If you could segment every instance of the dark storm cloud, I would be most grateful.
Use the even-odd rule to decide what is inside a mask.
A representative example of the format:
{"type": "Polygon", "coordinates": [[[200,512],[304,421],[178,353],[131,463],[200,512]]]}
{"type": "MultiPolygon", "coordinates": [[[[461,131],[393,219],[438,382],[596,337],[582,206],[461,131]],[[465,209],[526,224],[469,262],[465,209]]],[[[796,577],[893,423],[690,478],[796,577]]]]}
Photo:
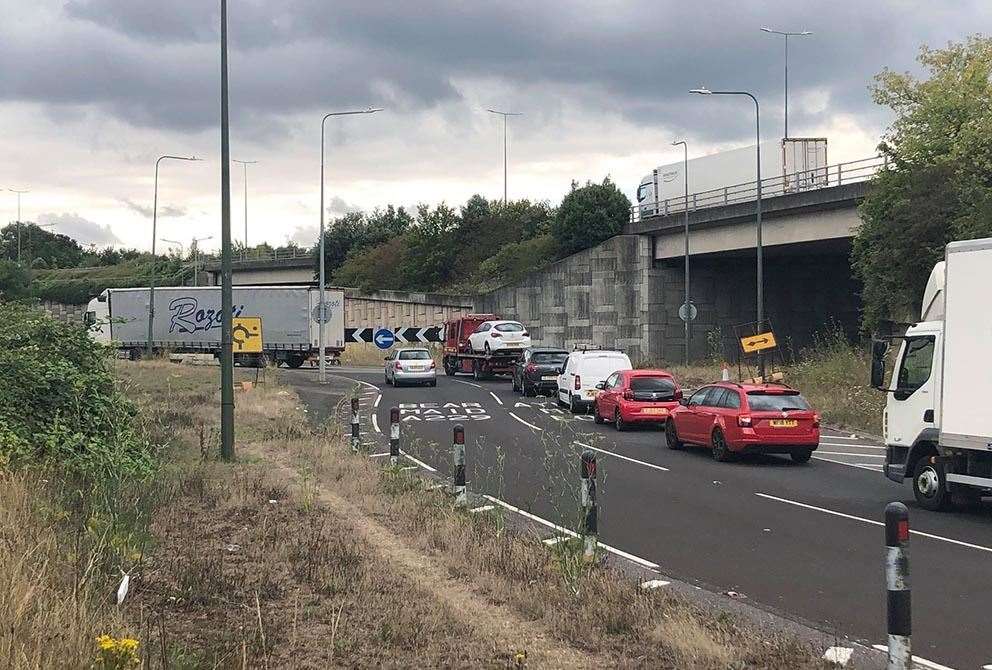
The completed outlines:
{"type": "MultiPolygon", "coordinates": [[[[750,123],[745,105],[696,99],[685,91],[699,84],[755,90],[772,120],[780,113],[782,89],[782,41],[759,31],[760,25],[815,30],[815,36],[793,41],[791,64],[795,123],[818,122],[838,113],[873,113],[866,86],[882,65],[909,68],[921,41],[936,44],[963,37],[991,15],[980,3],[836,2],[828,6],[814,2],[763,3],[636,0],[620,3],[568,2],[369,2],[365,0],[257,0],[235,3],[231,8],[232,90],[236,118],[250,118],[259,129],[286,114],[347,105],[384,104],[399,110],[420,110],[462,99],[456,82],[495,81],[515,92],[530,109],[550,109],[565,99],[589,110],[588,114],[617,113],[638,124],[685,130],[714,141],[742,135],[750,123]],[[828,96],[826,110],[803,111],[797,97],[813,89],[828,96]]],[[[127,0],[71,0],[50,29],[21,39],[0,39],[0,62],[17,62],[20,67],[0,70],[0,99],[93,105],[134,125],[200,129],[214,125],[217,117],[217,3],[195,0],[156,3],[127,0]]]]}

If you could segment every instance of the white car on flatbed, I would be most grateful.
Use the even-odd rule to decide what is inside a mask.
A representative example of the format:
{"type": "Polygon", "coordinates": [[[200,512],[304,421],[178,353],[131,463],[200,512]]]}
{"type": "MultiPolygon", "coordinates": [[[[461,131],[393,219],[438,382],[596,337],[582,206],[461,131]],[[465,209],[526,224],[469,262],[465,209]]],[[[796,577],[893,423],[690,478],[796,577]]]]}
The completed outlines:
{"type": "Polygon", "coordinates": [[[474,352],[489,353],[500,351],[523,351],[531,346],[531,339],[526,329],[520,322],[507,320],[493,320],[484,322],[478,326],[468,339],[470,346],[474,352]]]}

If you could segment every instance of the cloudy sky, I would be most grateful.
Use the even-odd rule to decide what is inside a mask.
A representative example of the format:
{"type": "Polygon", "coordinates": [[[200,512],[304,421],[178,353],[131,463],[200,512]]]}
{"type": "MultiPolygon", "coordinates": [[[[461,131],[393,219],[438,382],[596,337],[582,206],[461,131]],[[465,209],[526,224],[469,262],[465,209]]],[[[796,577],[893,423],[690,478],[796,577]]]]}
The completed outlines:
{"type": "MultiPolygon", "coordinates": [[[[762,100],[764,140],[782,138],[783,52],[781,39],[759,31],[761,25],[816,33],[790,42],[790,135],[829,137],[831,163],[870,156],[889,117],[870,100],[866,84],[883,66],[912,71],[919,44],[941,45],[992,26],[992,4],[984,0],[925,1],[895,0],[776,1],[684,0],[462,0],[230,0],[232,157],[259,162],[249,167],[249,243],[313,242],[319,218],[319,120],[325,112],[381,105],[383,113],[328,120],[327,199],[331,216],[355,208],[443,201],[457,205],[476,192],[496,199],[502,194],[501,125],[486,107],[523,112],[511,120],[509,196],[558,201],[571,182],[611,176],[631,197],[642,174],[681,155],[670,146],[672,139],[687,138],[693,156],[751,143],[753,118],[745,99],[692,97],[686,90],[700,85],[749,89],[762,100]]],[[[159,193],[159,238],[187,239],[219,234],[219,2],[212,0],[0,0],[0,188],[31,189],[22,199],[23,219],[44,222],[87,243],[149,247],[155,158],[162,154],[197,155],[203,162],[162,162],[159,193]]],[[[234,238],[243,238],[243,168],[231,171],[234,238]]],[[[0,221],[16,219],[16,196],[0,191],[0,221]]]]}

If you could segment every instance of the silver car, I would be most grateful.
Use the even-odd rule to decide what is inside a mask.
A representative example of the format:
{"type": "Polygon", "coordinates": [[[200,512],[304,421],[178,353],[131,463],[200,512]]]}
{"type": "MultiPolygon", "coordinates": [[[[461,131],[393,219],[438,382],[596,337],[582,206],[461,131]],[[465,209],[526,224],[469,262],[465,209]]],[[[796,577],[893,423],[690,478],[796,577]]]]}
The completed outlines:
{"type": "Polygon", "coordinates": [[[436,365],[429,350],[425,348],[408,348],[395,351],[389,356],[385,357],[384,371],[386,384],[392,384],[397,387],[406,384],[423,384],[431,386],[437,386],[436,371],[436,365]]]}

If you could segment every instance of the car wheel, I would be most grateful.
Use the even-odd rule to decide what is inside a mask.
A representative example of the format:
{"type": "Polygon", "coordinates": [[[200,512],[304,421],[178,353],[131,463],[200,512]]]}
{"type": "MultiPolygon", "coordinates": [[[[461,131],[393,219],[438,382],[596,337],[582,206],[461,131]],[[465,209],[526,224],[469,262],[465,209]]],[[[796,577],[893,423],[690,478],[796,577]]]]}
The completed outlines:
{"type": "Polygon", "coordinates": [[[490,345],[487,341],[484,345],[484,351],[487,356],[492,354],[491,353],[491,349],[490,345]]]}
{"type": "Polygon", "coordinates": [[[532,385],[528,386],[525,379],[522,383],[522,393],[524,397],[532,397],[536,396],[536,390],[532,385]]]}
{"type": "Polygon", "coordinates": [[[565,406],[565,404],[562,399],[561,393],[560,389],[557,393],[556,398],[557,404],[560,408],[565,406]]]}
{"type": "Polygon", "coordinates": [[[714,460],[721,462],[726,462],[732,459],[732,454],[726,442],[724,435],[720,429],[716,427],[712,434],[712,452],[714,460]]]}
{"type": "Polygon", "coordinates": [[[679,450],[684,447],[684,443],[680,441],[677,432],[673,419],[669,418],[666,422],[665,429],[666,442],[669,449],[675,450],[679,450]]]}
{"type": "Polygon", "coordinates": [[[388,374],[385,374],[384,377],[384,382],[387,386],[388,385],[390,384],[390,380],[388,374]]]}
{"type": "Polygon", "coordinates": [[[569,411],[573,414],[577,414],[581,411],[579,406],[575,401],[575,397],[570,392],[568,399],[568,407],[569,411]]]}
{"type": "Polygon", "coordinates": [[[513,375],[512,376],[512,391],[514,392],[518,392],[521,390],[520,387],[517,382],[517,378],[515,374],[513,375]]]}
{"type": "Polygon", "coordinates": [[[928,456],[924,456],[918,460],[914,469],[912,484],[915,498],[920,506],[930,511],[948,511],[951,507],[951,497],[946,488],[946,476],[943,465],[939,462],[931,464],[928,456]]]}
{"type": "Polygon", "coordinates": [[[622,432],[627,430],[628,426],[623,420],[622,416],[619,409],[615,410],[614,422],[614,426],[617,431],[622,432]]]}
{"type": "Polygon", "coordinates": [[[812,450],[807,449],[805,450],[797,450],[790,453],[791,458],[795,463],[802,464],[809,462],[811,458],[812,454],[812,450]]]}
{"type": "Polygon", "coordinates": [[[598,403],[594,402],[593,407],[593,412],[594,422],[597,424],[603,424],[606,422],[601,415],[599,410],[598,403]]]}
{"type": "Polygon", "coordinates": [[[434,380],[433,380],[428,384],[432,387],[436,387],[437,386],[437,382],[436,379],[434,380]]]}

